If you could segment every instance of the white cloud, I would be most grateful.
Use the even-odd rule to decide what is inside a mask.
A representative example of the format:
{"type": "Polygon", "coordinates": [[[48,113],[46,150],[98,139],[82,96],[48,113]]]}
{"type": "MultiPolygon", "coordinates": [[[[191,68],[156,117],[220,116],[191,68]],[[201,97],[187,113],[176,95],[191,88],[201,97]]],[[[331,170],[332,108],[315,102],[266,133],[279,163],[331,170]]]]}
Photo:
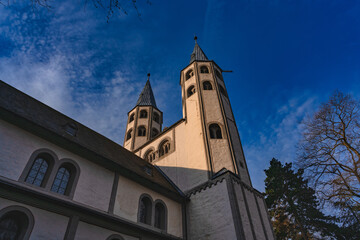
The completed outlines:
{"type": "Polygon", "coordinates": [[[301,122],[307,115],[312,112],[317,104],[318,98],[314,96],[309,96],[308,93],[300,96],[292,98],[285,104],[279,107],[275,113],[269,116],[263,126],[263,131],[258,133],[257,134],[259,144],[253,145],[244,144],[244,149],[250,174],[251,175],[254,187],[264,192],[264,184],[265,174],[263,170],[269,168],[269,163],[272,158],[275,158],[283,162],[291,162],[296,159],[297,144],[301,137],[302,127],[301,122]]]}

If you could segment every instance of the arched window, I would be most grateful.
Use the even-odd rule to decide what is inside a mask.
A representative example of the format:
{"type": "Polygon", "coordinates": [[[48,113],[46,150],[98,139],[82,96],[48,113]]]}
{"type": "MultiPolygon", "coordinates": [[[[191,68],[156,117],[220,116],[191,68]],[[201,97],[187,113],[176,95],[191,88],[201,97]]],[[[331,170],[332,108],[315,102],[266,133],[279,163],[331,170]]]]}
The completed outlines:
{"type": "Polygon", "coordinates": [[[153,120],[158,123],[160,123],[160,117],[158,113],[154,112],[153,116],[153,120]]]}
{"type": "Polygon", "coordinates": [[[159,132],[156,128],[152,128],[151,137],[154,137],[158,135],[159,133],[159,132]]]}
{"type": "Polygon", "coordinates": [[[166,225],[167,217],[166,208],[164,204],[158,200],[156,201],[159,201],[155,203],[155,219],[154,226],[157,228],[164,230],[166,230],[166,225]]]}
{"type": "Polygon", "coordinates": [[[190,86],[187,90],[187,96],[188,98],[193,95],[196,91],[194,86],[190,86]]]}
{"type": "Polygon", "coordinates": [[[215,70],[215,73],[218,78],[223,81],[223,78],[221,73],[217,70],[215,70]]]}
{"type": "Polygon", "coordinates": [[[204,81],[203,84],[203,89],[206,90],[212,90],[212,86],[210,82],[208,81],[204,81]]]}
{"type": "Polygon", "coordinates": [[[207,67],[205,66],[201,66],[200,68],[200,72],[203,73],[209,73],[209,71],[207,67]]]}
{"type": "Polygon", "coordinates": [[[129,118],[129,123],[133,121],[134,119],[135,114],[133,113],[132,113],[129,118]]]}
{"type": "Polygon", "coordinates": [[[154,152],[151,148],[151,150],[149,150],[145,153],[144,158],[145,160],[151,163],[155,160],[156,156],[155,151],[154,152]]]}
{"type": "Polygon", "coordinates": [[[152,211],[152,200],[147,196],[142,196],[141,198],[140,196],[138,215],[138,221],[146,224],[151,225],[152,211]]]}
{"type": "Polygon", "coordinates": [[[25,182],[38,186],[44,187],[46,183],[45,183],[44,179],[48,177],[50,171],[48,171],[49,166],[48,159],[47,161],[44,157],[38,156],[35,160],[25,180],[25,182]]]}
{"type": "Polygon", "coordinates": [[[117,234],[114,234],[110,236],[105,240],[123,240],[125,239],[121,236],[117,234]]]}
{"type": "Polygon", "coordinates": [[[159,157],[163,156],[169,153],[170,151],[170,146],[171,146],[169,141],[167,140],[163,142],[162,143],[159,147],[159,157]]]}
{"type": "Polygon", "coordinates": [[[55,179],[51,188],[51,191],[54,192],[64,195],[67,195],[69,187],[69,183],[71,176],[70,169],[66,167],[62,166],[63,167],[60,167],[56,175],[55,179]]]}
{"type": "Polygon", "coordinates": [[[29,239],[34,223],[34,219],[30,211],[24,207],[18,206],[12,206],[5,208],[0,211],[0,240],[10,240],[29,239]]]}
{"type": "Polygon", "coordinates": [[[138,129],[138,136],[146,136],[146,128],[144,126],[140,126],[138,129]]]}
{"type": "Polygon", "coordinates": [[[147,111],[145,110],[141,110],[140,113],[140,118],[147,118],[147,111]]]}
{"type": "Polygon", "coordinates": [[[228,97],[228,96],[225,89],[220,85],[218,85],[219,87],[219,89],[221,93],[222,94],[226,97],[228,97]]]}
{"type": "Polygon", "coordinates": [[[220,126],[219,125],[214,123],[209,126],[210,136],[211,139],[222,139],[222,135],[220,126]]]}
{"type": "Polygon", "coordinates": [[[48,180],[50,176],[56,160],[58,159],[55,153],[48,149],[39,149],[34,152],[31,156],[22,173],[19,180],[26,183],[45,188],[48,183],[48,180]]]}
{"type": "Polygon", "coordinates": [[[188,72],[187,70],[186,76],[186,80],[187,80],[193,76],[194,74],[193,70],[191,68],[188,72]]]}
{"type": "Polygon", "coordinates": [[[126,137],[126,141],[130,139],[131,139],[132,135],[132,129],[130,129],[127,133],[126,137]]]}

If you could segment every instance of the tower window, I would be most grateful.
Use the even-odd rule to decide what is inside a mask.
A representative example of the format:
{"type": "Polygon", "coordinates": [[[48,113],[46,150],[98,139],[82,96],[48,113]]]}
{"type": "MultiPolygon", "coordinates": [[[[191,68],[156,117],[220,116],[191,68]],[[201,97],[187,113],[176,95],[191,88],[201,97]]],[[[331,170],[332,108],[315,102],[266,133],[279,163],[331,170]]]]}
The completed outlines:
{"type": "Polygon", "coordinates": [[[208,81],[204,81],[203,84],[203,89],[206,90],[212,90],[212,86],[210,82],[208,81]]]}
{"type": "Polygon", "coordinates": [[[146,136],[146,128],[144,126],[140,126],[138,129],[138,136],[146,136]]]}
{"type": "Polygon", "coordinates": [[[171,146],[169,141],[167,140],[165,141],[160,145],[159,150],[159,157],[163,156],[169,153],[170,151],[170,146],[171,146]]]}
{"type": "Polygon", "coordinates": [[[194,73],[192,69],[188,71],[187,70],[186,76],[186,80],[190,79],[193,75],[194,77],[194,73]]]}
{"type": "Polygon", "coordinates": [[[208,67],[204,66],[201,66],[200,68],[200,72],[203,73],[209,73],[209,71],[208,67]]]}
{"type": "Polygon", "coordinates": [[[196,90],[194,86],[190,86],[187,90],[187,96],[188,98],[193,95],[196,91],[196,90]]]}
{"type": "Polygon", "coordinates": [[[154,137],[158,135],[159,133],[159,132],[156,128],[152,128],[151,137],[154,137]]]}
{"type": "Polygon", "coordinates": [[[147,111],[145,110],[141,110],[140,113],[140,118],[147,118],[147,111]]]}
{"type": "Polygon", "coordinates": [[[126,141],[130,139],[131,139],[132,135],[132,129],[130,129],[127,133],[126,137],[126,141]]]}
{"type": "Polygon", "coordinates": [[[138,221],[146,224],[151,225],[152,204],[152,200],[148,197],[147,196],[143,196],[140,200],[139,205],[138,221]]]}
{"type": "Polygon", "coordinates": [[[219,125],[214,123],[209,126],[210,138],[213,139],[222,139],[222,135],[220,126],[219,125]]]}
{"type": "Polygon", "coordinates": [[[223,81],[223,78],[221,73],[217,70],[215,70],[216,75],[219,79],[223,81]]]}
{"type": "MultiPolygon", "coordinates": [[[[160,202],[157,202],[155,205],[155,221],[154,226],[157,228],[164,230],[166,229],[166,208],[164,204],[160,202]]],[[[156,200],[159,201],[161,200],[156,200]]]]}
{"type": "Polygon", "coordinates": [[[154,112],[153,116],[153,120],[158,123],[160,123],[160,117],[158,113],[154,112]]]}
{"type": "Polygon", "coordinates": [[[133,121],[134,119],[135,114],[133,113],[132,113],[129,118],[129,123],[133,121]]]}
{"type": "Polygon", "coordinates": [[[225,95],[223,96],[228,97],[226,90],[220,85],[218,85],[219,87],[219,89],[222,95],[225,95]]]}

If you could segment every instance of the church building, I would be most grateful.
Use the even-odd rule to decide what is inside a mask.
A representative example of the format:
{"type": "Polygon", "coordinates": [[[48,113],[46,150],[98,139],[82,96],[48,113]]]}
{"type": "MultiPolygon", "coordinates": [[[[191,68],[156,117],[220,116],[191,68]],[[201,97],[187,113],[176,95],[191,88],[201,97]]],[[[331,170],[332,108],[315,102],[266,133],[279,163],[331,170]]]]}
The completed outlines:
{"type": "Polygon", "coordinates": [[[1,81],[0,86],[0,240],[52,240],[58,239],[73,240],[186,240],[273,240],[274,236],[263,195],[252,186],[240,139],[221,69],[214,61],[208,59],[195,39],[195,46],[189,63],[180,73],[183,118],[167,128],[162,127],[163,113],[157,106],[148,75],[148,79],[134,108],[129,111],[123,147],[74,120],[1,81]]]}

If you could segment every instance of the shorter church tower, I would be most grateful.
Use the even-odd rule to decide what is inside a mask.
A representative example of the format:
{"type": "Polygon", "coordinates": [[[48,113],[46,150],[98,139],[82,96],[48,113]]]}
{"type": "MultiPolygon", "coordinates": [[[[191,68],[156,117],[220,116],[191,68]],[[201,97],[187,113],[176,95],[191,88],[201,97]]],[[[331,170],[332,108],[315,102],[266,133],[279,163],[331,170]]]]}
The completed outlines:
{"type": "Polygon", "coordinates": [[[148,74],[148,78],[146,83],[139,97],[135,107],[128,113],[128,120],[127,124],[125,137],[123,146],[127,149],[131,151],[135,150],[154,137],[158,135],[161,131],[163,119],[163,113],[157,108],[153,92],[150,83],[150,74],[148,74]]]}

